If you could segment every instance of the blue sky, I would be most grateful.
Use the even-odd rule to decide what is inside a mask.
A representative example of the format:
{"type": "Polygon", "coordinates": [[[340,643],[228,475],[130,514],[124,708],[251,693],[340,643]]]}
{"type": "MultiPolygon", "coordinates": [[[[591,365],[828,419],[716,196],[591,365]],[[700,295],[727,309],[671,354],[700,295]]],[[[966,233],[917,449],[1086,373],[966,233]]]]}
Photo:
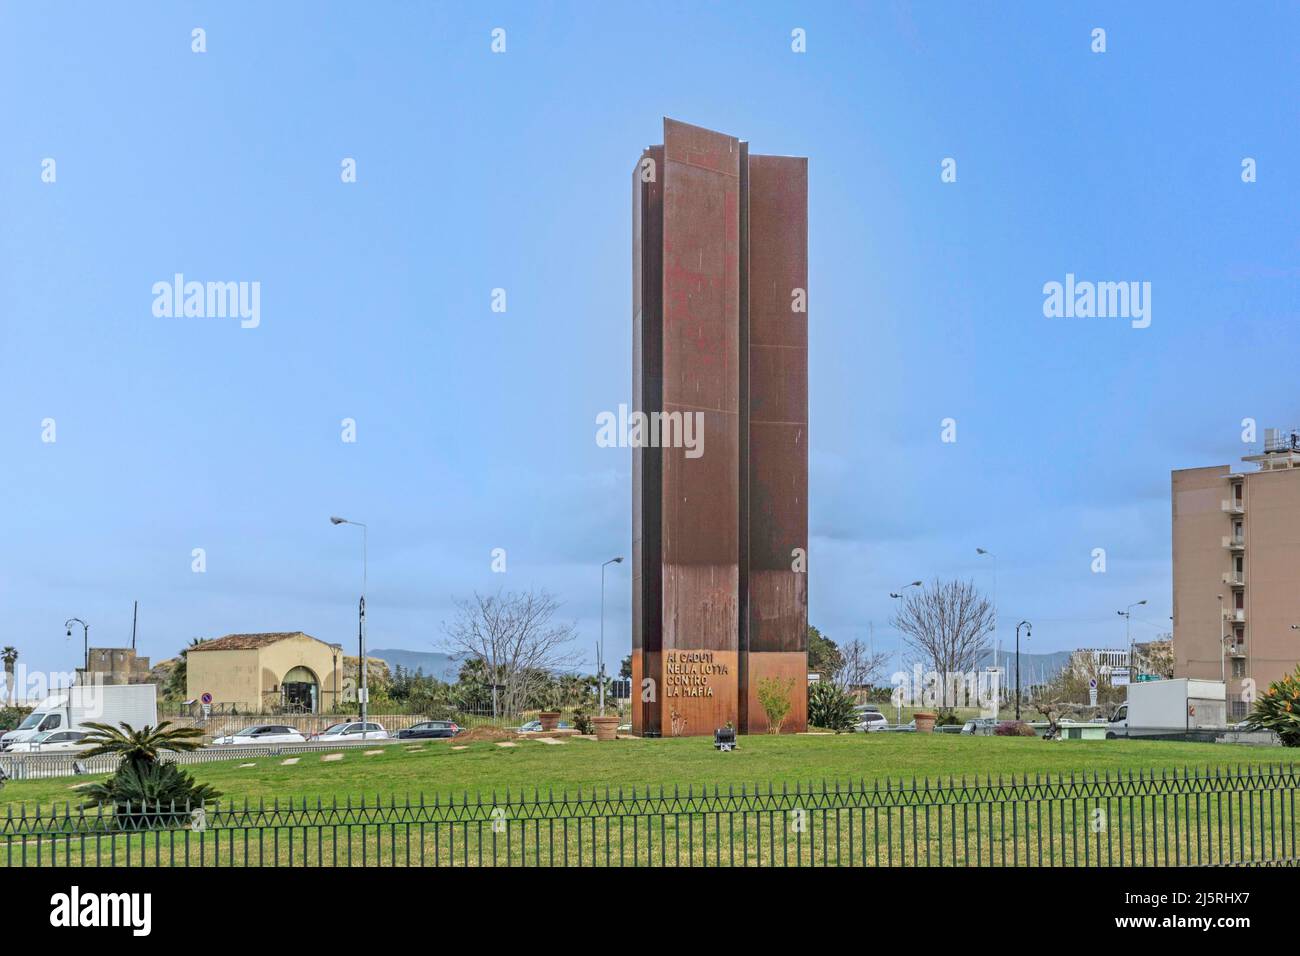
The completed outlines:
{"type": "MultiPolygon", "coordinates": [[[[991,591],[992,569],[974,548],[996,552],[1003,646],[1020,618],[1033,619],[1035,650],[1123,643],[1117,608],[1146,597],[1133,628],[1144,639],[1170,627],[1169,469],[1238,461],[1243,417],[1265,426],[1300,424],[1294,381],[1300,275],[1300,135],[1294,122],[1300,14],[1294,5],[1025,4],[423,4],[0,4],[0,315],[0,643],[17,645],[30,668],[69,669],[81,654],[61,625],[78,614],[101,646],[129,641],[132,599],[139,599],[141,652],[168,657],[194,636],[294,628],[353,646],[360,546],[355,530],[330,526],[332,512],[370,523],[370,646],[434,649],[455,597],[494,588],[552,588],[590,647],[599,631],[600,561],[630,551],[630,451],[596,447],[594,417],[631,396],[629,170],[666,115],[747,138],[756,152],[808,155],[810,163],[810,620],[836,640],[867,636],[892,649],[890,590],[913,578],[971,577],[991,591]],[[180,272],[190,279],[261,282],[261,323],[153,316],[151,286],[180,272]],[[1043,317],[1043,286],[1065,278],[1152,283],[1152,323],[1043,317]],[[339,181],[343,158],[356,158],[357,183],[339,181]],[[940,421],[956,418],[957,442],[940,442],[940,421]],[[1258,182],[1241,182],[1242,158],[1257,160],[1258,182]],[[207,53],[191,53],[192,28],[206,29],[207,53]],[[1107,573],[1091,573],[1092,549],[1106,548],[1107,573]],[[496,547],[508,550],[506,575],[489,570],[496,547]],[[807,53],[790,51],[792,29],[807,30],[807,53]],[[944,157],[957,160],[957,182],[939,181],[944,157]],[[1090,52],[1092,28],[1106,29],[1106,53],[1090,52]],[[357,420],[357,442],[341,442],[341,419],[357,420]],[[192,548],[206,549],[207,573],[191,572],[192,548]],[[507,313],[489,309],[496,287],[507,289],[507,313]],[[489,51],[495,27],[506,30],[506,53],[489,51]],[[56,160],[56,182],[41,182],[43,159],[56,160]],[[57,441],[42,442],[44,419],[55,419],[57,441]]],[[[607,636],[611,660],[630,645],[628,564],[609,572],[607,636]]]]}

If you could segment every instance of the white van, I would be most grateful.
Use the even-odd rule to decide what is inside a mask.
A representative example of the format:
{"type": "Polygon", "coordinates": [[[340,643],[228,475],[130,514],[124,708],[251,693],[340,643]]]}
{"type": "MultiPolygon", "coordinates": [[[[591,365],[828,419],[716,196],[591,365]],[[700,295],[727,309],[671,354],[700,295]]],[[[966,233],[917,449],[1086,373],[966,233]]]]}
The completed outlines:
{"type": "Polygon", "coordinates": [[[103,685],[73,685],[46,698],[23,720],[19,727],[0,736],[0,751],[8,751],[16,744],[29,741],[39,734],[51,731],[84,729],[85,722],[103,723],[115,727],[124,722],[136,728],[157,725],[157,686],[153,684],[103,685]]]}

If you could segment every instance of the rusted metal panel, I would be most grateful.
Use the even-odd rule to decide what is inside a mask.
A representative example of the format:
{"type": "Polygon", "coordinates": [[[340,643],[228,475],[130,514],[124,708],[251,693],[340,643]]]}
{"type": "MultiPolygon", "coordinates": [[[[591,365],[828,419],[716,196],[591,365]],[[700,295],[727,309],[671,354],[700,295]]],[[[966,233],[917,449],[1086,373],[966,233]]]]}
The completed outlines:
{"type": "MultiPolygon", "coordinates": [[[[658,652],[661,646],[662,557],[661,538],[661,473],[659,448],[633,447],[632,633],[633,733],[654,735],[661,733],[661,710],[658,696],[644,701],[640,692],[643,678],[658,680],[658,652]]],[[[652,412],[662,408],[662,187],[663,147],[647,147],[633,170],[633,411],[652,412]]]]}
{"type": "MultiPolygon", "coordinates": [[[[663,410],[703,422],[698,458],[682,447],[662,448],[663,558],[663,651],[712,651],[730,659],[726,672],[711,675],[707,696],[676,698],[677,714],[686,714],[691,733],[704,733],[735,719],[737,710],[739,465],[738,433],[739,383],[739,142],[733,137],[666,119],[664,125],[663,260],[663,410]]],[[[664,733],[673,733],[672,710],[664,698],[664,733]]]]}
{"type": "Polygon", "coordinates": [[[756,155],[749,156],[747,305],[748,419],[747,451],[748,499],[748,590],[747,644],[751,655],[768,652],[807,652],[807,572],[795,569],[795,550],[807,551],[808,390],[807,361],[807,303],[807,161],[803,158],[756,155]]]}
{"type": "Polygon", "coordinates": [[[769,729],[766,715],[758,699],[758,686],[766,679],[780,680],[790,687],[791,710],[781,728],[783,733],[797,733],[807,730],[807,658],[806,651],[794,652],[750,652],[748,667],[749,680],[746,689],[748,719],[741,729],[746,733],[767,733],[769,729]]]}

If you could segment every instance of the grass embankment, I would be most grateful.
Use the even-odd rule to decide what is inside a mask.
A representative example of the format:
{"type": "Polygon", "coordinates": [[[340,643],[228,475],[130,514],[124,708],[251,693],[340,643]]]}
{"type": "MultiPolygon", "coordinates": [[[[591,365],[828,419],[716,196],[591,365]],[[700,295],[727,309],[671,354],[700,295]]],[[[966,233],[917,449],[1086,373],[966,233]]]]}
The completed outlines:
{"type": "MultiPolygon", "coordinates": [[[[404,799],[424,794],[427,798],[512,792],[590,792],[592,788],[717,787],[806,783],[927,779],[1046,774],[1059,775],[1218,768],[1296,763],[1300,751],[1219,744],[1196,744],[1159,741],[1043,741],[1036,738],[965,737],[955,735],[857,734],[836,736],[742,736],[739,750],[726,754],[715,751],[709,738],[628,740],[606,743],[572,739],[555,745],[527,739],[507,748],[492,742],[473,742],[458,750],[453,740],[389,746],[369,757],[360,749],[342,749],[343,758],[325,762],[320,753],[251,757],[186,767],[199,780],[223,792],[222,802],[312,800],[404,799]]],[[[77,801],[73,788],[91,778],[11,781],[0,792],[0,818],[10,804],[48,807],[77,801]]]]}

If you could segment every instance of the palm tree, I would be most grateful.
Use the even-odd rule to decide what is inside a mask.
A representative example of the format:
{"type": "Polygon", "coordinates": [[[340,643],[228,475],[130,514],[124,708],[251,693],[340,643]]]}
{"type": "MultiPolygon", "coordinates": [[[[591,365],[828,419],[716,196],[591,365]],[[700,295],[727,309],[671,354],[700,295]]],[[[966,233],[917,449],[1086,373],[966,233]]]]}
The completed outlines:
{"type": "Polygon", "coordinates": [[[81,757],[88,758],[103,754],[118,754],[124,764],[141,768],[157,763],[162,751],[187,752],[201,748],[203,731],[192,727],[172,727],[172,721],[163,721],[155,727],[147,725],[138,730],[123,721],[120,730],[107,724],[86,722],[82,725],[93,731],[81,742],[92,745],[92,749],[84,752],[81,757]]]}
{"type": "Polygon", "coordinates": [[[82,785],[75,790],[88,799],[83,808],[109,805],[114,808],[116,825],[127,830],[182,824],[188,811],[220,796],[210,785],[200,784],[173,763],[163,763],[159,758],[165,751],[178,752],[193,751],[201,746],[202,730],[172,726],[170,721],[163,721],[155,727],[147,725],[138,730],[123,721],[119,729],[106,724],[87,722],[83,725],[92,731],[83,741],[94,746],[83,754],[84,759],[103,754],[117,754],[121,759],[117,771],[104,781],[82,785]]]}
{"type": "Polygon", "coordinates": [[[3,661],[5,676],[5,703],[14,703],[14,666],[19,656],[18,650],[12,646],[5,646],[0,652],[0,657],[3,661]]]}

